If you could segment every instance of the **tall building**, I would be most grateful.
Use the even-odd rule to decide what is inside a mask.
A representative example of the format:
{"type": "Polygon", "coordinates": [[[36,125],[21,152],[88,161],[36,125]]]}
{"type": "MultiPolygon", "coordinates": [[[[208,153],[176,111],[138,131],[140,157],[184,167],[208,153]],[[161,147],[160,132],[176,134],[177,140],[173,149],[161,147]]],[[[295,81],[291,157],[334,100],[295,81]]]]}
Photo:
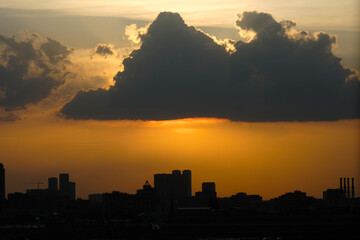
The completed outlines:
{"type": "Polygon", "coordinates": [[[59,174],[59,190],[64,193],[68,192],[69,178],[69,174],[67,173],[63,173],[59,174]]]}
{"type": "Polygon", "coordinates": [[[59,174],[59,189],[61,194],[67,197],[71,200],[75,200],[76,198],[76,186],[75,182],[70,182],[69,179],[69,174],[67,173],[63,173],[59,174]]]}
{"type": "Polygon", "coordinates": [[[171,174],[154,174],[154,182],[156,193],[159,195],[161,199],[166,200],[171,200],[171,199],[175,200],[187,197],[191,197],[191,170],[184,170],[181,174],[181,170],[173,170],[171,174]]]}
{"type": "Polygon", "coordinates": [[[183,170],[183,174],[185,179],[186,179],[186,196],[190,197],[191,195],[192,197],[192,188],[191,175],[191,171],[189,170],[183,170]]]}
{"type": "Polygon", "coordinates": [[[70,200],[75,200],[76,198],[76,186],[75,182],[69,182],[68,190],[68,194],[70,198],[70,200]]]}
{"type": "Polygon", "coordinates": [[[52,192],[57,191],[58,189],[58,178],[54,177],[50,177],[52,178],[48,178],[48,190],[52,192]]]}
{"type": "Polygon", "coordinates": [[[1,162],[0,164],[0,200],[5,200],[5,169],[3,164],[1,162]]]}

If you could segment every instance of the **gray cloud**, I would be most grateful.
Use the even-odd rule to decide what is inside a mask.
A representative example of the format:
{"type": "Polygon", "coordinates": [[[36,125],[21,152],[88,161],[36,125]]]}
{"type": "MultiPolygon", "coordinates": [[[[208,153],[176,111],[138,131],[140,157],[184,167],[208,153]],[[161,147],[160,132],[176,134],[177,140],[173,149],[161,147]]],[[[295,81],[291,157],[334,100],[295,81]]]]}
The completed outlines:
{"type": "Polygon", "coordinates": [[[235,43],[235,51],[230,53],[208,36],[190,26],[186,25],[179,14],[164,12],[150,25],[146,34],[140,36],[142,41],[140,49],[133,51],[129,57],[124,60],[124,69],[114,77],[115,83],[109,90],[101,89],[78,93],[73,100],[64,106],[61,112],[66,118],[83,119],[127,119],[160,120],[193,117],[216,117],[239,121],[313,121],[358,118],[359,88],[359,77],[351,70],[343,66],[340,59],[332,53],[332,47],[337,39],[325,33],[314,34],[293,31],[296,23],[289,21],[277,22],[270,14],[253,12],[243,12],[236,23],[242,30],[256,32],[256,37],[248,43],[240,41],[235,43]]]}
{"type": "Polygon", "coordinates": [[[42,42],[40,36],[33,34],[27,34],[26,39],[19,41],[13,37],[6,37],[0,34],[0,106],[6,109],[7,111],[25,107],[28,104],[38,102],[48,96],[53,89],[64,83],[64,79],[66,75],[63,68],[64,64],[69,64],[68,56],[73,50],[64,46],[59,42],[48,37],[45,42],[42,42]]]}
{"type": "Polygon", "coordinates": [[[0,123],[1,121],[6,122],[12,122],[20,119],[19,116],[18,116],[15,114],[11,112],[9,113],[4,114],[6,115],[2,115],[0,111],[0,123]]]}
{"type": "Polygon", "coordinates": [[[110,56],[115,54],[115,50],[114,50],[112,45],[111,44],[107,44],[99,43],[95,48],[92,55],[96,54],[102,56],[106,58],[108,55],[110,56]]]}
{"type": "Polygon", "coordinates": [[[57,64],[62,61],[69,63],[68,58],[68,57],[73,51],[73,50],[61,44],[59,41],[51,39],[52,38],[47,38],[47,42],[41,44],[40,48],[47,57],[52,64],[57,64]]]}

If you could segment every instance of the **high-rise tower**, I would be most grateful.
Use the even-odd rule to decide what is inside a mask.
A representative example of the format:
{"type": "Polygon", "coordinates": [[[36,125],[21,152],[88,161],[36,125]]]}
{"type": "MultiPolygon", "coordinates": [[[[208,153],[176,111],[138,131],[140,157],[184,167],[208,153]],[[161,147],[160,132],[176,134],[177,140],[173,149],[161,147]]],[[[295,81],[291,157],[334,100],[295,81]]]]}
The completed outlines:
{"type": "Polygon", "coordinates": [[[69,174],[67,173],[63,173],[59,174],[59,189],[62,195],[66,196],[71,200],[75,200],[76,198],[76,185],[74,182],[70,182],[69,179],[69,174]]]}
{"type": "Polygon", "coordinates": [[[67,173],[62,173],[60,174],[59,175],[59,189],[62,193],[66,193],[68,192],[69,178],[69,174],[67,173]]]}
{"type": "Polygon", "coordinates": [[[183,176],[185,177],[186,185],[186,195],[187,197],[191,197],[192,195],[192,189],[191,174],[191,170],[183,170],[183,176]]]}
{"type": "Polygon", "coordinates": [[[0,201],[3,200],[5,200],[5,169],[3,164],[1,162],[0,165],[0,201]]]}
{"type": "Polygon", "coordinates": [[[48,190],[52,192],[57,191],[58,189],[58,179],[55,177],[50,177],[52,178],[48,178],[48,190]]]}

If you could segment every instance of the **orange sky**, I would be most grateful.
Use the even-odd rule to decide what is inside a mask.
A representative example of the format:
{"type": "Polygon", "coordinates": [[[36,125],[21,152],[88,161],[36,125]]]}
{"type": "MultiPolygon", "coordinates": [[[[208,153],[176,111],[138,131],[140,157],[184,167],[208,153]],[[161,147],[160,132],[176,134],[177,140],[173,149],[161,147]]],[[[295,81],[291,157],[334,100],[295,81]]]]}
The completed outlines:
{"type": "Polygon", "coordinates": [[[293,190],[302,190],[313,196],[320,197],[324,189],[338,187],[339,177],[356,177],[356,195],[360,193],[359,170],[359,152],[360,120],[350,120],[333,122],[281,123],[237,123],[216,119],[190,119],[160,122],[99,121],[76,121],[56,119],[25,119],[14,122],[3,122],[0,126],[0,145],[1,159],[6,169],[7,192],[24,191],[37,185],[26,184],[41,181],[47,183],[47,177],[56,176],[60,172],[69,172],[71,180],[77,181],[77,196],[86,198],[89,193],[107,192],[116,190],[133,193],[147,180],[153,183],[153,173],[170,172],[174,169],[190,169],[193,173],[193,193],[200,190],[202,181],[215,181],[219,197],[227,196],[240,192],[251,194],[259,194],[268,199],[293,190]]]}

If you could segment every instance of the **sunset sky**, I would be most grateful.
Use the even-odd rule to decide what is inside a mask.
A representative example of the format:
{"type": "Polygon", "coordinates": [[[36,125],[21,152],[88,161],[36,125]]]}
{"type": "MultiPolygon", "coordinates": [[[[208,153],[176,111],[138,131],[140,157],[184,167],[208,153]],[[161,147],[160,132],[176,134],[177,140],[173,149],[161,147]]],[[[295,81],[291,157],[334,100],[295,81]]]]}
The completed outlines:
{"type": "Polygon", "coordinates": [[[360,31],[359,2],[354,0],[336,1],[227,0],[169,1],[105,1],[1,0],[0,5],[0,160],[6,168],[6,193],[19,192],[36,187],[35,182],[44,182],[43,188],[47,187],[47,178],[66,172],[70,173],[70,179],[76,183],[78,197],[87,198],[88,194],[116,191],[134,193],[148,180],[153,185],[153,173],[169,173],[174,169],[192,169],[193,193],[200,190],[202,182],[214,181],[219,196],[223,197],[242,192],[262,195],[266,200],[294,190],[306,191],[311,196],[322,197],[322,191],[339,186],[339,177],[355,177],[356,195],[360,194],[360,117],[359,113],[360,65],[360,31]]]}

